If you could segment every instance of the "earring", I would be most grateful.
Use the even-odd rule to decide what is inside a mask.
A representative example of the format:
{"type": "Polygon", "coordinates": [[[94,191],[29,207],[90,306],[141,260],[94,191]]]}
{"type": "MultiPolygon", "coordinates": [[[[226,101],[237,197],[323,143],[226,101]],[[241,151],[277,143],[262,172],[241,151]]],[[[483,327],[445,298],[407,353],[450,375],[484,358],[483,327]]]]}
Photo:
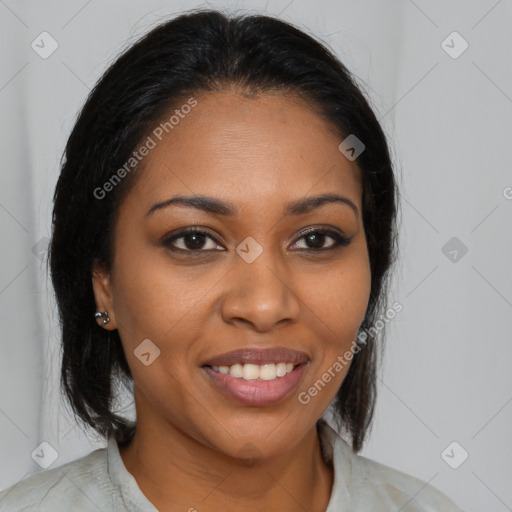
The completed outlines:
{"type": "Polygon", "coordinates": [[[97,312],[95,313],[95,317],[96,319],[103,318],[103,325],[105,325],[109,323],[110,321],[107,311],[103,311],[105,312],[97,312]]]}

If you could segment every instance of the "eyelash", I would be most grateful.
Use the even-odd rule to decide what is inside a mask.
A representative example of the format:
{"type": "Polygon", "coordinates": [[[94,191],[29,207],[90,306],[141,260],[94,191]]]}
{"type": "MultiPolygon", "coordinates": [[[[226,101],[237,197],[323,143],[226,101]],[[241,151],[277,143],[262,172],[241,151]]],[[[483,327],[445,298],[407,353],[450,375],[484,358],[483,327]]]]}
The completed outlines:
{"type": "MultiPolygon", "coordinates": [[[[196,228],[187,228],[163,240],[162,244],[171,251],[194,254],[217,251],[217,249],[183,249],[172,246],[172,242],[191,234],[195,234],[204,235],[214,241],[216,244],[221,245],[209,232],[196,228]]],[[[297,241],[301,240],[311,234],[317,234],[326,235],[334,239],[334,243],[331,247],[319,249],[306,248],[297,250],[317,253],[326,252],[337,248],[346,246],[350,243],[351,239],[334,230],[323,228],[315,228],[305,232],[299,237],[297,241]]]]}

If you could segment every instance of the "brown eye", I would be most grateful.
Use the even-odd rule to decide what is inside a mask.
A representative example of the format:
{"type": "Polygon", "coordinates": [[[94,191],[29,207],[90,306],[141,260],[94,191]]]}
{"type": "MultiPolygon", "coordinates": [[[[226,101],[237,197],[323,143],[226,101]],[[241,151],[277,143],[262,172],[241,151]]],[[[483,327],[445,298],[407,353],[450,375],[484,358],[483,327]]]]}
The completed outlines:
{"type": "Polygon", "coordinates": [[[204,252],[214,250],[218,250],[219,245],[213,237],[207,232],[193,228],[184,230],[163,241],[163,245],[172,250],[188,252],[204,252]],[[207,241],[211,241],[208,247],[207,241]]]}
{"type": "Polygon", "coordinates": [[[300,237],[299,241],[304,239],[307,247],[299,247],[300,250],[305,249],[310,249],[313,251],[319,251],[330,250],[341,246],[345,246],[350,243],[350,239],[337,231],[324,229],[315,229],[307,232],[300,237]],[[331,242],[329,246],[325,248],[326,239],[334,240],[334,243],[331,242]]]}

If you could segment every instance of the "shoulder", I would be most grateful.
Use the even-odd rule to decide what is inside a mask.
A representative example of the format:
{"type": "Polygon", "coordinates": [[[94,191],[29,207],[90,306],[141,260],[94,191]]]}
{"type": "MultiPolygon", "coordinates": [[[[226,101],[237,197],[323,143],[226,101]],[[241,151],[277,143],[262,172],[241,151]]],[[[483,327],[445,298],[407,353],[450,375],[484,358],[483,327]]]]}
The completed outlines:
{"type": "Polygon", "coordinates": [[[40,472],[25,479],[0,492],[0,512],[44,512],[49,511],[56,512],[74,510],[86,511],[113,510],[112,498],[108,488],[109,484],[107,465],[107,448],[98,449],[83,457],[58,467],[40,472]]]}
{"type": "Polygon", "coordinates": [[[464,512],[453,501],[435,487],[420,479],[361,455],[354,453],[350,445],[325,421],[321,421],[320,426],[323,453],[327,460],[332,460],[334,467],[334,486],[332,496],[332,509],[328,507],[328,512],[334,511],[338,503],[346,502],[348,495],[350,504],[347,510],[368,510],[414,512],[464,512]]]}
{"type": "Polygon", "coordinates": [[[463,512],[460,508],[447,496],[431,484],[411,475],[360,455],[353,455],[354,468],[365,488],[371,488],[371,494],[377,502],[388,505],[385,510],[394,510],[397,505],[403,512],[435,512],[439,511],[448,512],[463,512]]]}

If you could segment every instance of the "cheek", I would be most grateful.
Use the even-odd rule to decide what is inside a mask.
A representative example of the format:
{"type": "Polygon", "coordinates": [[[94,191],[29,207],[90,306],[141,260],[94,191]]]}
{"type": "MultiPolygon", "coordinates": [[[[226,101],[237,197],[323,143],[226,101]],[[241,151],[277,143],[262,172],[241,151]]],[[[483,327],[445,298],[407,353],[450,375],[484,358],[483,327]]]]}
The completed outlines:
{"type": "Polygon", "coordinates": [[[368,259],[361,257],[348,258],[338,265],[323,269],[312,279],[303,280],[305,303],[311,310],[322,333],[326,335],[324,339],[327,344],[339,348],[348,344],[354,339],[365,315],[370,294],[371,282],[371,277],[368,259]]]}
{"type": "Polygon", "coordinates": [[[115,312],[122,338],[129,347],[136,345],[144,339],[149,338],[162,348],[168,344],[169,340],[173,341],[173,350],[179,351],[181,342],[194,337],[194,329],[201,330],[201,317],[208,302],[208,295],[222,277],[221,268],[179,265],[172,262],[163,249],[141,247],[136,250],[122,252],[124,247],[119,247],[119,254],[125,255],[116,262],[114,277],[115,312]],[[189,334],[182,336],[184,330],[189,334]]]}
{"type": "Polygon", "coordinates": [[[208,290],[206,279],[189,280],[186,273],[171,265],[162,254],[155,258],[156,251],[139,251],[136,256],[120,259],[116,270],[115,305],[116,319],[125,354],[135,380],[141,390],[156,389],[166,389],[165,395],[173,396],[173,400],[178,403],[174,391],[176,382],[183,381],[187,378],[188,343],[198,334],[194,331],[200,324],[198,317],[201,311],[201,299],[208,290]],[[142,358],[144,353],[149,353],[149,365],[145,366],[142,358]]]}
{"type": "Polygon", "coordinates": [[[359,328],[364,319],[370,294],[371,276],[368,261],[363,258],[355,258],[351,260],[347,259],[343,264],[321,273],[321,278],[315,280],[314,292],[305,302],[313,313],[309,330],[315,333],[317,340],[316,361],[311,375],[298,396],[299,403],[306,405],[312,403],[320,415],[334,398],[350,368],[353,357],[353,345],[357,338],[359,328]]]}

